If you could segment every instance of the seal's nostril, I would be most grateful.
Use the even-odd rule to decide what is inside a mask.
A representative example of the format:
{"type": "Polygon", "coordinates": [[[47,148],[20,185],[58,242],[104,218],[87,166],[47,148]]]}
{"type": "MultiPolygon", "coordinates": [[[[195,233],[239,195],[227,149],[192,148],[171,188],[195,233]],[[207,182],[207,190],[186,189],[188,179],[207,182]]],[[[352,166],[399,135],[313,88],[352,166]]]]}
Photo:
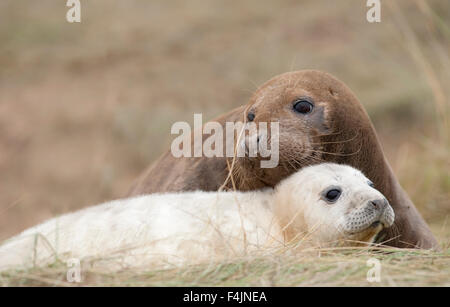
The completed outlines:
{"type": "Polygon", "coordinates": [[[381,210],[385,208],[386,206],[386,200],[384,199],[377,199],[375,200],[371,200],[370,202],[373,207],[377,210],[381,210]]]}

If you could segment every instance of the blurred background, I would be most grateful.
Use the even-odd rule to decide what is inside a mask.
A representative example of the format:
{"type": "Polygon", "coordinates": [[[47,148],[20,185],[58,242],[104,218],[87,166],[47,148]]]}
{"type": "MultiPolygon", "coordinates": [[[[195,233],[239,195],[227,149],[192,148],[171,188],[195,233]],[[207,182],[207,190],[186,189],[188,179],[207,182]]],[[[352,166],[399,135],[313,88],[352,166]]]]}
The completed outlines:
{"type": "Polygon", "coordinates": [[[291,70],[318,69],[330,72],[350,87],[367,109],[376,128],[386,154],[400,181],[439,238],[450,238],[450,159],[449,131],[450,63],[450,1],[426,0],[382,1],[381,23],[367,23],[365,1],[240,1],[143,1],[81,0],[81,23],[68,23],[65,18],[68,9],[63,1],[1,0],[0,5],[0,240],[55,215],[123,196],[137,177],[162,153],[168,149],[171,141],[170,128],[175,121],[193,121],[193,113],[203,113],[204,121],[247,102],[256,87],[275,75],[291,70]]]}

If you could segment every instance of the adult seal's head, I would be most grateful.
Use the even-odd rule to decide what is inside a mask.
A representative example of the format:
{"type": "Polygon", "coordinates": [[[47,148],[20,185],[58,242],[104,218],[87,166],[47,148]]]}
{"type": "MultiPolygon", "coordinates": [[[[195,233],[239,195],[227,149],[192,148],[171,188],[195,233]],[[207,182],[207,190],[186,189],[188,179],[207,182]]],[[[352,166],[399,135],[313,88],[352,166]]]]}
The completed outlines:
{"type": "Polygon", "coordinates": [[[242,136],[237,146],[245,147],[247,155],[236,160],[234,174],[241,187],[252,189],[262,186],[273,186],[283,178],[302,167],[324,161],[340,162],[359,167],[364,166],[362,171],[367,171],[368,166],[383,161],[383,155],[375,156],[376,161],[367,161],[366,153],[378,148],[376,136],[367,114],[349,88],[329,74],[318,71],[307,70],[287,73],[277,76],[263,84],[253,95],[245,109],[243,117],[248,125],[256,124],[257,128],[262,123],[279,122],[279,164],[273,168],[260,168],[261,160],[268,160],[260,155],[253,156],[249,155],[249,148],[258,148],[258,143],[262,140],[267,140],[270,144],[271,136],[271,128],[266,133],[261,130],[251,130],[248,137],[242,136]]]}
{"type": "Polygon", "coordinates": [[[377,190],[373,186],[372,182],[359,171],[349,166],[330,163],[325,163],[317,165],[306,167],[282,181],[275,187],[275,199],[274,204],[275,214],[281,227],[284,231],[285,241],[295,243],[299,241],[315,246],[323,247],[338,246],[353,246],[367,243],[372,243],[380,231],[393,225],[395,214],[387,199],[377,190]]]}

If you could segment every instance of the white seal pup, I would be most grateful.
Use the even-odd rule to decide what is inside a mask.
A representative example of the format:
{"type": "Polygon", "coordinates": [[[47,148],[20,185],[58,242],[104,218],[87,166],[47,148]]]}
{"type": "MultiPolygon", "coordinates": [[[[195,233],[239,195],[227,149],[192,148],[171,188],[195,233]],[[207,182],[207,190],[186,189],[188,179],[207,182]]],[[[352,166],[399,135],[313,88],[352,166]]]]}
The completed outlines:
{"type": "Polygon", "coordinates": [[[373,241],[376,236],[383,228],[393,226],[394,212],[386,199],[361,172],[349,166],[327,163],[303,168],[279,183],[274,189],[246,192],[195,192],[155,194],[113,201],[51,219],[8,240],[0,248],[0,268],[40,266],[51,263],[58,259],[64,261],[71,258],[95,260],[106,263],[114,259],[122,268],[139,267],[155,264],[190,264],[208,261],[215,261],[234,256],[242,256],[255,251],[267,251],[288,246],[309,247],[352,246],[373,241]]]}

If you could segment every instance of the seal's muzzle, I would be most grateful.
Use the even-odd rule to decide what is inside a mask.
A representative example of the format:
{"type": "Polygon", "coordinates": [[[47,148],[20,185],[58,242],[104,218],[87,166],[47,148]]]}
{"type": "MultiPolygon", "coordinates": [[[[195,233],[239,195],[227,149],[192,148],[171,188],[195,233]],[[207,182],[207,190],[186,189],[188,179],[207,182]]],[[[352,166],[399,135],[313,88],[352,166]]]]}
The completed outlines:
{"type": "Polygon", "coordinates": [[[353,210],[347,214],[346,221],[343,226],[343,230],[347,233],[358,233],[363,231],[371,227],[374,228],[381,226],[380,230],[383,228],[387,228],[393,225],[395,215],[393,210],[389,203],[384,197],[380,199],[375,199],[367,201],[366,205],[360,207],[353,210]]]}

